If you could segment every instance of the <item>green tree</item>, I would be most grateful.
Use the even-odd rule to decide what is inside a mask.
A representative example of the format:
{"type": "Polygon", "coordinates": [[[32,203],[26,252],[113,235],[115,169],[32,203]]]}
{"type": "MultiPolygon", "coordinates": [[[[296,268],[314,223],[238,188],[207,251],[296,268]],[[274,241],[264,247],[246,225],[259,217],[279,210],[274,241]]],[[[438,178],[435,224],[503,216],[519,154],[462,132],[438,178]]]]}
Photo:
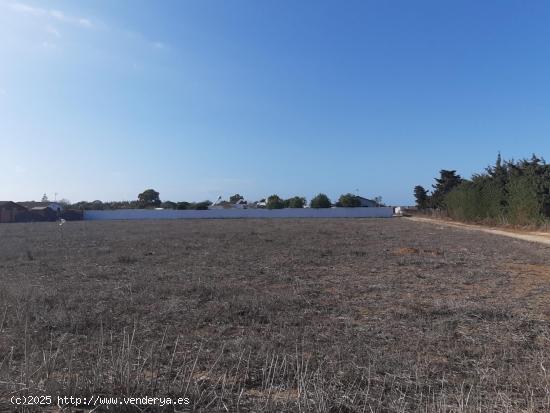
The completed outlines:
{"type": "Polygon", "coordinates": [[[153,189],[148,189],[138,195],[138,201],[142,207],[147,208],[152,208],[160,206],[161,202],[159,197],[159,193],[153,189]]]}
{"type": "Polygon", "coordinates": [[[537,188],[538,184],[535,175],[524,174],[512,177],[507,186],[507,190],[509,195],[507,215],[510,222],[519,225],[524,225],[540,223],[542,218],[543,202],[541,197],[537,193],[537,188]]]}
{"type": "Polygon", "coordinates": [[[108,205],[108,209],[114,209],[112,210],[121,209],[130,209],[135,208],[135,205],[128,201],[114,201],[107,204],[105,205],[108,205]]]}
{"type": "Polygon", "coordinates": [[[440,178],[436,178],[436,184],[433,185],[434,190],[431,197],[432,201],[432,206],[438,208],[444,207],[444,201],[445,197],[448,193],[462,182],[460,175],[456,174],[456,170],[440,170],[440,178]]]}
{"type": "Polygon", "coordinates": [[[310,207],[313,208],[331,208],[332,204],[330,200],[327,195],[321,193],[311,199],[310,203],[310,207]]]}
{"type": "Polygon", "coordinates": [[[267,198],[267,200],[266,205],[267,209],[280,209],[284,208],[284,201],[277,195],[272,195],[267,198]]]}
{"type": "Polygon", "coordinates": [[[340,196],[338,201],[337,206],[342,207],[359,207],[361,206],[361,202],[358,196],[354,195],[350,193],[348,193],[340,196]]]}
{"type": "Polygon", "coordinates": [[[507,204],[506,200],[507,196],[507,185],[509,181],[509,164],[503,162],[499,151],[494,167],[486,168],[486,175],[488,175],[489,180],[490,190],[494,198],[494,201],[498,203],[499,214],[503,212],[507,204]]]}
{"type": "Polygon", "coordinates": [[[521,225],[532,224],[538,224],[550,215],[550,165],[546,164],[544,160],[534,155],[529,159],[524,159],[516,162],[512,161],[503,162],[499,154],[494,166],[486,167],[485,172],[473,175],[471,180],[465,180],[445,195],[444,204],[450,217],[461,220],[495,223],[509,223],[521,225]]]}
{"type": "Polygon", "coordinates": [[[233,204],[236,204],[238,201],[243,200],[244,200],[244,197],[239,194],[234,194],[236,195],[232,195],[229,199],[229,202],[233,204]]]}
{"type": "Polygon", "coordinates": [[[295,196],[284,201],[284,207],[287,208],[303,208],[306,204],[306,199],[303,197],[295,196]]]}
{"type": "Polygon", "coordinates": [[[105,204],[100,200],[95,200],[91,202],[91,208],[89,209],[96,210],[101,210],[106,209],[105,206],[105,204]]]}
{"type": "Polygon", "coordinates": [[[481,208],[479,207],[480,203],[480,197],[481,193],[479,188],[471,181],[465,181],[447,194],[445,198],[445,204],[447,208],[447,212],[451,218],[452,218],[464,221],[471,221],[480,219],[481,208]]]}
{"type": "Polygon", "coordinates": [[[175,202],[169,201],[164,201],[161,203],[161,207],[165,209],[177,209],[177,205],[175,202]]]}
{"type": "Polygon", "coordinates": [[[176,209],[179,210],[184,210],[191,209],[191,203],[187,202],[177,202],[176,205],[176,209]]]}
{"type": "Polygon", "coordinates": [[[208,210],[209,206],[212,204],[211,202],[207,200],[208,201],[204,201],[191,204],[189,209],[200,210],[208,210]]]}
{"type": "Polygon", "coordinates": [[[418,185],[414,187],[414,194],[417,208],[420,209],[424,209],[428,207],[429,203],[429,197],[428,192],[423,186],[419,185],[418,185]]]}

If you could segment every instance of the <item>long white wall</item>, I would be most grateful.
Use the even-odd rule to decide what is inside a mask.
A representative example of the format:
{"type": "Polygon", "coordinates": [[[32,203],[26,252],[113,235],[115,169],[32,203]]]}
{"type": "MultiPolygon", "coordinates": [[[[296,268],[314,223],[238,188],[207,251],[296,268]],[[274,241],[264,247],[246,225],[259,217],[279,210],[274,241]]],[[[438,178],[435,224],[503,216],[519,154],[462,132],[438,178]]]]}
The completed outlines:
{"type": "Polygon", "coordinates": [[[162,210],[140,209],[100,210],[94,210],[84,211],[84,220],[143,220],[166,219],[211,219],[234,218],[387,218],[392,217],[393,211],[391,207],[360,207],[356,208],[338,208],[316,209],[312,208],[294,209],[289,208],[276,210],[260,209],[226,209],[204,210],[162,210]]]}

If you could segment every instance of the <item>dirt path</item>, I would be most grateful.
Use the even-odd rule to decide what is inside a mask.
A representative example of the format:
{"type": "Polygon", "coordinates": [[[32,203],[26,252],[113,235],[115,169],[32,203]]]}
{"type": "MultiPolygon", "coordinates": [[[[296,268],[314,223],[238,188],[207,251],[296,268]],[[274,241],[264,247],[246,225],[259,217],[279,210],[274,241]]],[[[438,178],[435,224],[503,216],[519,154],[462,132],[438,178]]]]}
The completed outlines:
{"type": "Polygon", "coordinates": [[[459,223],[438,219],[418,217],[406,217],[406,219],[418,222],[424,222],[471,230],[478,231],[510,237],[527,241],[550,245],[550,233],[534,232],[504,229],[499,229],[478,225],[459,223]]]}

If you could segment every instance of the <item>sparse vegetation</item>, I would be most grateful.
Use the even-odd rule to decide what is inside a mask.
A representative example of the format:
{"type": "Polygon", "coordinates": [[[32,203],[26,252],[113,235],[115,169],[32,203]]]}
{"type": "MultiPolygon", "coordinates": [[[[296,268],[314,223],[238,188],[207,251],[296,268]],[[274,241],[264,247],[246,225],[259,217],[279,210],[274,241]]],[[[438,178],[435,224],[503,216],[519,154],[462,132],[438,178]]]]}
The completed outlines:
{"type": "Polygon", "coordinates": [[[547,412],[550,407],[550,323],[548,279],[550,263],[546,247],[484,234],[400,220],[235,220],[128,222],[77,222],[64,226],[64,241],[60,244],[57,223],[0,225],[0,409],[11,409],[6,397],[17,394],[188,396],[193,411],[340,412],[427,412],[431,413],[502,412],[547,412]]]}

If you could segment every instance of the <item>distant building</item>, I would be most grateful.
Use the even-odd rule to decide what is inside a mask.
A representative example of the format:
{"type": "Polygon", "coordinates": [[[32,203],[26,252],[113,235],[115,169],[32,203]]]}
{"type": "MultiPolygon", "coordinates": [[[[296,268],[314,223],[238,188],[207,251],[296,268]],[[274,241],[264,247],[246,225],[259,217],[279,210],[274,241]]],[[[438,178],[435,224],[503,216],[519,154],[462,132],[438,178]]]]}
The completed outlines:
{"type": "Polygon", "coordinates": [[[19,206],[20,205],[24,206],[27,210],[26,212],[20,214],[18,220],[20,222],[31,222],[50,221],[54,221],[60,218],[63,211],[63,205],[57,202],[45,201],[47,202],[40,202],[30,201],[28,202],[19,202],[19,206]]]}
{"type": "Polygon", "coordinates": [[[16,222],[17,216],[19,214],[26,211],[25,207],[21,205],[11,201],[0,201],[0,223],[5,223],[16,222]]]}
{"type": "Polygon", "coordinates": [[[17,203],[10,201],[0,201],[0,223],[21,222],[34,222],[55,221],[62,218],[70,221],[83,220],[83,212],[78,210],[63,209],[62,205],[56,202],[21,202],[17,203]]]}
{"type": "Polygon", "coordinates": [[[257,208],[262,209],[267,207],[267,204],[266,199],[262,199],[260,200],[255,202],[251,205],[253,208],[257,208]]]}
{"type": "Polygon", "coordinates": [[[378,207],[379,205],[376,201],[365,198],[358,196],[357,197],[360,201],[360,207],[378,207]]]}
{"type": "Polygon", "coordinates": [[[59,203],[54,201],[54,202],[49,201],[43,202],[27,201],[29,202],[19,202],[19,205],[21,205],[30,210],[34,210],[38,211],[43,210],[47,208],[54,212],[59,213],[63,212],[63,205],[59,203]]]}
{"type": "Polygon", "coordinates": [[[221,196],[207,209],[248,209],[248,204],[246,200],[240,199],[236,202],[234,203],[228,201],[222,200],[221,196]]]}
{"type": "Polygon", "coordinates": [[[246,209],[248,208],[248,202],[243,199],[240,199],[234,204],[235,208],[246,209]]]}

